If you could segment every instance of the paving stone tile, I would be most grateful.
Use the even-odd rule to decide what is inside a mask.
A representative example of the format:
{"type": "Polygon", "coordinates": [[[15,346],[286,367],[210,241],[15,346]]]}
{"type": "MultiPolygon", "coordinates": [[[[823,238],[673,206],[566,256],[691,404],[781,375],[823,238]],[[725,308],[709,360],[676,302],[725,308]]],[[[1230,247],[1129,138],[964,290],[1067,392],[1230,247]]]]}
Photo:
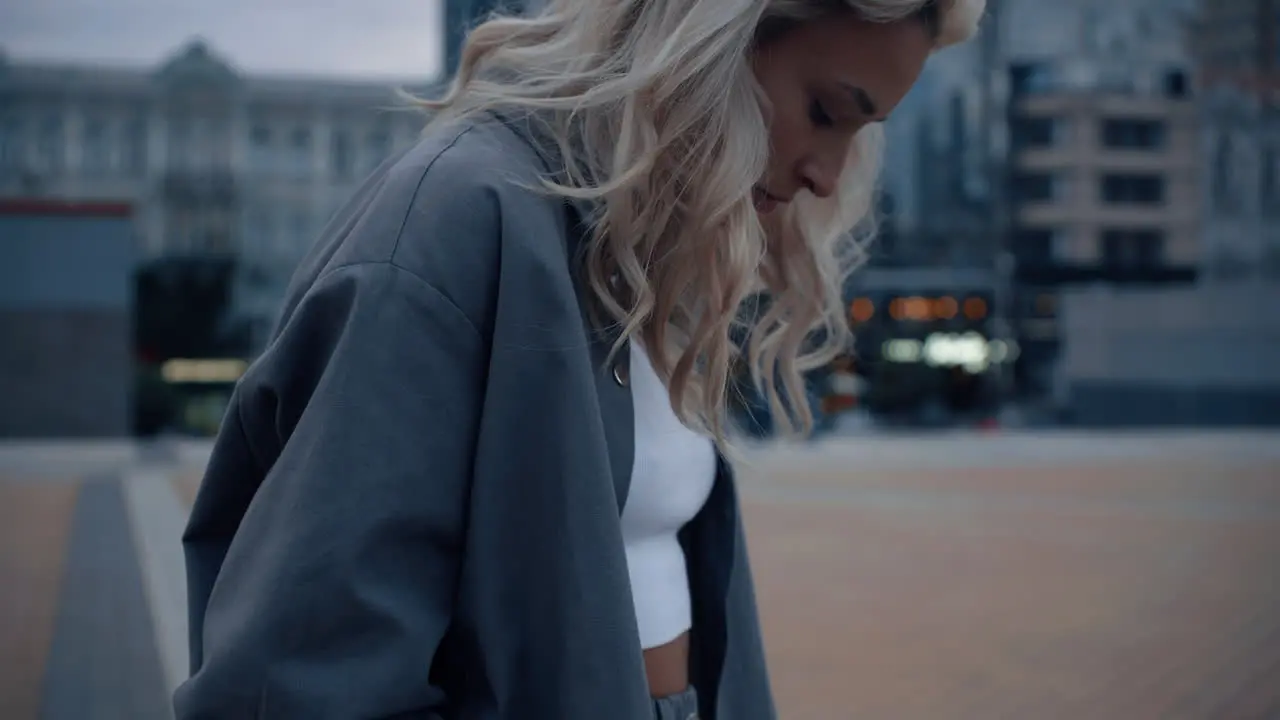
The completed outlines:
{"type": "Polygon", "coordinates": [[[0,717],[9,720],[34,720],[38,717],[44,673],[52,637],[64,563],[78,487],[70,481],[45,482],[11,476],[0,479],[0,717]]]}

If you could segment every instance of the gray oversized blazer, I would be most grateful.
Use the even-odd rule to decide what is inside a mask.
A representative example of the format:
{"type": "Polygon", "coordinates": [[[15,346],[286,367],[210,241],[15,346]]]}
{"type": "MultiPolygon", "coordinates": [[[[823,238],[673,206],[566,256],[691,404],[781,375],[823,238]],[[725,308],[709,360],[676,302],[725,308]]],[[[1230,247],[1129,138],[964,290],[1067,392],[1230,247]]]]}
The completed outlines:
{"type": "MultiPolygon", "coordinates": [[[[586,324],[571,260],[580,239],[580,215],[570,204],[527,189],[539,176],[557,171],[554,153],[525,122],[493,118],[442,125],[376,172],[328,228],[293,280],[275,337],[236,388],[184,537],[188,571],[192,676],[174,695],[177,720],[366,720],[377,718],[556,720],[652,720],[619,525],[633,462],[633,417],[625,366],[605,367],[612,336],[586,324]]],[[[723,461],[710,500],[680,537],[688,555],[694,610],[692,676],[704,719],[761,720],[775,717],[731,470],[723,461]]]]}

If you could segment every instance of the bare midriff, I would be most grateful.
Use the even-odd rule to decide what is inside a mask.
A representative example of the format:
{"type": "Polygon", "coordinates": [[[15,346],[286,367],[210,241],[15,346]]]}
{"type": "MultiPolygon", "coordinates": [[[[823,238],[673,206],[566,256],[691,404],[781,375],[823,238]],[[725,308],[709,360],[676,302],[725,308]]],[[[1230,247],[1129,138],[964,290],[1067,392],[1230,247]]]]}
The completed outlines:
{"type": "Polygon", "coordinates": [[[688,688],[689,633],[685,632],[675,639],[665,644],[644,650],[643,654],[650,695],[655,698],[679,694],[688,688]]]}

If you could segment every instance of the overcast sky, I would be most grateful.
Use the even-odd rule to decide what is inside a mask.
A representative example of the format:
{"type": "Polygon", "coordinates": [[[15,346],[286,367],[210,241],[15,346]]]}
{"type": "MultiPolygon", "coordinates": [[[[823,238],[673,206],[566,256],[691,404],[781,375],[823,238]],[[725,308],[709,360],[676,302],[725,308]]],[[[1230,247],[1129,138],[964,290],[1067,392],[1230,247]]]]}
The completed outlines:
{"type": "Polygon", "coordinates": [[[99,61],[115,64],[150,65],[161,61],[192,37],[201,36],[224,57],[245,71],[361,76],[377,75],[410,78],[435,75],[441,61],[440,28],[442,16],[441,0],[0,0],[0,48],[12,59],[99,61]]]}

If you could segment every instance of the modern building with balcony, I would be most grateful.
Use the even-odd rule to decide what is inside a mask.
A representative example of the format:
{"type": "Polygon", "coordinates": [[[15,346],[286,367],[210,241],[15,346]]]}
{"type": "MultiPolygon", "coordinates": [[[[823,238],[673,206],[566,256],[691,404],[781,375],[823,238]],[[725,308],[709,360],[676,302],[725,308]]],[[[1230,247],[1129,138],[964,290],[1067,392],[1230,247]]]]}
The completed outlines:
{"type": "Polygon", "coordinates": [[[1074,36],[1077,44],[1050,55],[1014,54],[1008,70],[1006,191],[1010,249],[1016,261],[1012,315],[1021,352],[1016,372],[1019,388],[1034,398],[1051,394],[1060,350],[1057,295],[1066,288],[1090,285],[1125,287],[1185,285],[1196,281],[1202,250],[1201,138],[1189,64],[1182,38],[1181,3],[1149,0],[1110,8],[1084,3],[1061,19],[1075,24],[1061,31],[1074,36]]]}
{"type": "Polygon", "coordinates": [[[1022,84],[1010,110],[1013,145],[1010,192],[1013,202],[1014,251],[1019,263],[1019,279],[1029,284],[1054,285],[1079,282],[1156,283],[1189,281],[1199,260],[1199,141],[1196,110],[1189,100],[1186,75],[1174,70],[1149,92],[1028,87],[1033,80],[1015,71],[1015,86],[1022,84]]]}

